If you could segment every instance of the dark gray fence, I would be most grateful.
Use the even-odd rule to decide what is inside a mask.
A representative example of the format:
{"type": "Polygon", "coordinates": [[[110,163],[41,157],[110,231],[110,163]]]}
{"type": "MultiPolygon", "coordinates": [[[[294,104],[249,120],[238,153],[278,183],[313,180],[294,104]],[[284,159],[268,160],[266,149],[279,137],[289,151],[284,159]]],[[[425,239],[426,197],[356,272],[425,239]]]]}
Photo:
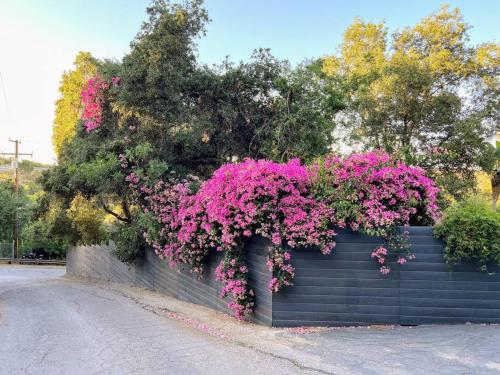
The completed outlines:
{"type": "MultiPolygon", "coordinates": [[[[265,265],[267,242],[261,238],[253,238],[248,244],[246,249],[250,281],[256,295],[256,310],[253,319],[260,323],[276,326],[392,324],[462,323],[466,322],[487,323],[500,323],[500,268],[495,268],[496,274],[489,275],[471,266],[460,266],[450,270],[443,260],[443,244],[432,236],[432,227],[409,227],[410,241],[416,259],[403,266],[393,265],[391,273],[387,276],[380,274],[378,264],[370,258],[371,251],[383,240],[345,230],[338,233],[336,249],[329,255],[323,255],[316,249],[292,250],[292,261],[295,268],[294,286],[275,294],[268,292],[267,283],[271,276],[265,265]]],[[[226,304],[218,296],[220,287],[212,276],[221,254],[213,254],[208,261],[205,277],[195,280],[189,273],[172,270],[151,252],[134,266],[124,265],[110,255],[109,247],[87,247],[70,250],[67,259],[68,274],[105,279],[151,289],[191,302],[227,312],[226,304]]]]}
{"type": "MultiPolygon", "coordinates": [[[[132,266],[121,262],[113,256],[111,246],[87,246],[74,248],[68,251],[67,258],[67,274],[71,276],[79,276],[116,282],[152,290],[190,302],[206,306],[223,312],[232,313],[227,307],[227,302],[219,298],[221,285],[215,279],[214,272],[223,254],[215,252],[208,257],[203,277],[199,278],[195,277],[187,270],[178,270],[170,268],[165,260],[161,260],[151,251],[147,252],[144,258],[137,260],[132,266]]],[[[266,258],[262,250],[265,249],[262,239],[257,239],[248,245],[249,254],[247,258],[249,270],[249,277],[256,294],[256,308],[252,320],[261,324],[271,325],[271,295],[266,286],[271,274],[265,267],[266,258]]]]}
{"type": "Polygon", "coordinates": [[[273,296],[273,326],[321,325],[396,324],[412,325],[416,324],[473,322],[500,323],[500,273],[489,275],[471,266],[460,266],[451,270],[443,259],[443,243],[432,236],[432,227],[409,227],[409,241],[416,259],[403,266],[391,265],[392,271],[388,276],[380,275],[378,264],[370,258],[371,251],[382,239],[348,231],[341,231],[337,237],[337,245],[332,254],[325,256],[316,251],[304,249],[292,251],[292,257],[295,270],[294,286],[273,296]]]}

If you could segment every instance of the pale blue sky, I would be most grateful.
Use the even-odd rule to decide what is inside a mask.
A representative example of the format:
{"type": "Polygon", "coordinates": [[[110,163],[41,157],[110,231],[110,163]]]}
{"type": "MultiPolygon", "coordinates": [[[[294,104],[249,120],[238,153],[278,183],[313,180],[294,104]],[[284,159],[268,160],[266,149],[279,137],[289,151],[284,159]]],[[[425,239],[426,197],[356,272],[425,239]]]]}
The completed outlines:
{"type": "MultiPolygon", "coordinates": [[[[9,136],[23,138],[25,151],[34,151],[36,160],[54,161],[50,140],[53,113],[59,77],[64,70],[70,69],[73,58],[79,50],[86,50],[98,57],[120,58],[127,52],[129,43],[140,27],[148,0],[0,0],[0,71],[5,83],[9,105],[8,109],[0,91],[0,150],[7,150],[10,146],[7,140],[9,136]]],[[[375,22],[385,20],[390,32],[412,25],[428,14],[438,9],[442,1],[427,0],[373,1],[365,0],[351,1],[329,0],[206,0],[206,7],[212,20],[207,29],[207,36],[199,42],[199,61],[206,63],[219,63],[227,54],[232,61],[246,60],[255,47],[269,47],[276,56],[298,63],[305,58],[319,57],[334,52],[340,41],[343,32],[356,16],[375,22]]],[[[500,40],[500,0],[447,1],[451,6],[460,8],[467,22],[474,27],[470,32],[471,43],[500,40]]]]}

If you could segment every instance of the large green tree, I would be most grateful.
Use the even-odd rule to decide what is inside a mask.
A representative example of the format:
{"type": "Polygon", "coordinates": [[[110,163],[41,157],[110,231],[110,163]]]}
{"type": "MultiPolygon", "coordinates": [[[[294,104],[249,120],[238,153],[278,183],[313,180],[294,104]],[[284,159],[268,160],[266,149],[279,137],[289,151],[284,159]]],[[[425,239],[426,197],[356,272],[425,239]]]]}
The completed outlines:
{"type": "Polygon", "coordinates": [[[136,171],[157,179],[173,171],[181,175],[196,174],[205,177],[223,163],[248,157],[283,160],[295,157],[309,160],[328,151],[335,123],[332,118],[342,105],[337,86],[313,65],[306,64],[292,69],[287,62],[274,58],[268,50],[257,49],[249,62],[233,64],[226,61],[215,67],[202,66],[196,62],[196,41],[203,33],[208,17],[200,1],[194,0],[179,5],[159,0],[153,2],[147,11],[149,17],[132,43],[130,53],[125,56],[122,62],[96,61],[96,74],[101,82],[116,82],[107,86],[102,105],[102,117],[98,126],[92,130],[85,129],[84,122],[77,121],[74,136],[61,145],[57,165],[43,177],[45,191],[67,210],[74,199],[85,199],[114,217],[130,243],[130,227],[140,223],[140,215],[132,203],[132,193],[126,180],[131,162],[136,171]],[[130,162],[125,168],[121,164],[125,156],[130,162]]]}
{"type": "Polygon", "coordinates": [[[18,234],[21,246],[28,239],[24,234],[25,228],[31,225],[31,214],[33,207],[33,200],[28,193],[29,188],[24,185],[20,186],[17,195],[15,191],[14,184],[10,181],[0,181],[0,242],[8,243],[12,243],[13,239],[13,229],[17,222],[18,234]]]}
{"type": "Polygon", "coordinates": [[[154,157],[164,161],[177,170],[205,175],[219,165],[229,160],[247,157],[283,159],[294,157],[310,159],[325,152],[331,142],[331,134],[334,128],[333,115],[339,108],[338,91],[318,72],[304,65],[292,70],[288,63],[274,58],[266,49],[256,49],[250,61],[235,65],[227,61],[215,67],[200,66],[196,61],[196,41],[203,33],[208,17],[199,0],[182,5],[174,5],[156,0],[148,9],[149,18],[133,42],[131,53],[124,58],[120,73],[122,82],[114,108],[123,123],[134,129],[129,136],[132,144],[148,143],[152,145],[154,157]]]}
{"type": "Polygon", "coordinates": [[[341,107],[342,103],[338,98],[339,94],[331,83],[315,71],[311,65],[305,65],[292,69],[287,62],[276,59],[271,55],[269,50],[259,49],[254,52],[250,61],[236,65],[226,61],[215,69],[206,67],[199,70],[195,88],[192,92],[192,103],[189,124],[182,142],[190,154],[190,159],[202,165],[209,161],[214,167],[228,161],[248,157],[284,160],[299,156],[305,162],[325,153],[330,145],[335,124],[333,120],[334,115],[341,107]]]}
{"type": "Polygon", "coordinates": [[[389,39],[385,23],[375,24],[356,19],[346,31],[338,55],[325,58],[323,68],[326,74],[341,81],[347,97],[347,109],[338,116],[348,131],[348,139],[367,148],[383,148],[429,170],[448,193],[458,199],[475,187],[475,172],[488,149],[487,138],[493,133],[498,122],[498,48],[494,45],[472,46],[468,45],[467,25],[458,9],[444,7],[415,25],[396,32],[389,39]]]}

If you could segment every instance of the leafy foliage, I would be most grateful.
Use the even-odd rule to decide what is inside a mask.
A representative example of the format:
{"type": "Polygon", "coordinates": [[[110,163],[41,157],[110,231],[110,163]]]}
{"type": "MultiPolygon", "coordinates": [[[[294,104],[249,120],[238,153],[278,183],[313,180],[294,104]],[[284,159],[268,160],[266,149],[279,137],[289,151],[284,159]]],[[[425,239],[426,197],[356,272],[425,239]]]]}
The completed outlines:
{"type": "Polygon", "coordinates": [[[30,213],[30,217],[28,223],[23,229],[22,235],[23,241],[23,246],[24,250],[42,249],[52,257],[63,258],[68,248],[72,245],[78,243],[78,234],[72,224],[71,220],[68,218],[65,206],[61,200],[48,199],[46,195],[42,194],[35,201],[30,213]]]}
{"type": "Polygon", "coordinates": [[[113,253],[119,260],[125,263],[132,263],[142,256],[145,250],[146,246],[142,233],[144,226],[134,220],[132,223],[126,223],[120,222],[115,225],[110,235],[113,242],[114,242],[115,246],[113,253]]]}
{"type": "Polygon", "coordinates": [[[326,153],[330,150],[333,139],[333,132],[335,128],[334,116],[340,110],[344,108],[343,95],[331,80],[326,80],[322,74],[318,74],[312,65],[304,65],[288,71],[277,79],[277,83],[275,89],[278,95],[274,94],[274,105],[275,113],[263,127],[256,130],[257,140],[260,144],[260,156],[275,160],[282,161],[297,157],[306,162],[326,153]]]}
{"type": "Polygon", "coordinates": [[[77,195],[72,201],[68,210],[67,211],[67,216],[71,223],[73,229],[77,234],[79,239],[79,243],[89,245],[102,243],[107,237],[106,231],[104,226],[105,214],[104,210],[99,210],[95,202],[87,199],[80,195],[77,195]]]}
{"type": "Polygon", "coordinates": [[[241,160],[249,156],[284,160],[298,156],[307,161],[328,150],[334,125],[333,115],[339,108],[338,93],[324,76],[306,65],[292,70],[287,62],[277,60],[266,50],[256,50],[250,62],[236,65],[226,62],[217,67],[199,66],[196,61],[196,39],[203,34],[208,17],[199,0],[179,4],[155,0],[147,10],[149,17],[131,45],[131,51],[120,63],[109,61],[95,61],[96,72],[81,85],[82,112],[73,137],[60,146],[58,164],[43,177],[44,189],[65,204],[67,209],[72,200],[80,195],[120,221],[132,225],[134,218],[130,188],[123,183],[127,174],[120,166],[120,155],[126,156],[138,168],[155,174],[156,180],[173,170],[182,177],[191,173],[206,177],[223,164],[231,160],[241,160]]]}
{"type": "Polygon", "coordinates": [[[76,133],[77,121],[78,123],[81,107],[81,93],[83,88],[89,79],[96,74],[98,62],[87,52],[79,52],[76,57],[74,63],[74,69],[63,74],[59,89],[60,97],[56,102],[52,141],[56,155],[60,154],[64,143],[72,139],[76,133]]]}
{"type": "Polygon", "coordinates": [[[16,199],[12,183],[0,181],[0,240],[6,241],[7,240],[12,240],[12,232],[15,221],[16,199]]]}
{"type": "Polygon", "coordinates": [[[16,208],[18,213],[17,219],[19,242],[19,255],[34,250],[42,250],[51,257],[64,257],[67,247],[76,239],[74,231],[64,209],[61,208],[60,201],[55,200],[49,204],[46,194],[42,192],[40,186],[36,181],[36,174],[31,170],[36,166],[42,166],[38,163],[23,161],[20,167],[26,175],[23,176],[22,183],[19,189],[19,195],[16,196],[13,184],[9,181],[0,181],[0,242],[11,242],[13,238],[13,230],[16,220],[16,208]]]}
{"type": "Polygon", "coordinates": [[[241,160],[246,157],[261,158],[283,161],[296,157],[308,161],[327,151],[331,143],[334,127],[333,116],[341,107],[335,87],[308,66],[300,66],[292,70],[287,62],[278,60],[272,56],[268,50],[260,49],[255,51],[250,62],[236,65],[225,62],[216,70],[205,68],[201,71],[193,99],[194,117],[197,121],[192,123],[194,136],[190,137],[200,144],[198,146],[192,145],[189,149],[218,166],[230,160],[241,160]]]}
{"type": "Polygon", "coordinates": [[[497,208],[497,202],[500,196],[500,141],[498,141],[500,133],[497,133],[497,141],[495,146],[491,145],[489,146],[484,154],[480,164],[483,174],[487,175],[488,187],[484,190],[489,190],[491,194],[492,207],[495,212],[497,208]]]}
{"type": "Polygon", "coordinates": [[[131,44],[132,49],[130,53],[124,57],[120,76],[123,81],[123,87],[119,95],[119,104],[131,113],[135,113],[144,121],[148,122],[152,126],[157,126],[166,130],[171,126],[182,123],[186,118],[185,105],[186,99],[189,95],[190,86],[196,67],[195,41],[204,31],[208,16],[200,0],[195,0],[180,4],[175,4],[160,0],[154,0],[146,10],[149,18],[142,26],[140,31],[131,44]]]}
{"type": "Polygon", "coordinates": [[[346,103],[347,107],[339,116],[348,131],[348,139],[367,148],[379,148],[398,155],[411,164],[417,164],[429,171],[446,193],[455,198],[463,197],[475,187],[475,171],[488,147],[486,140],[493,133],[498,122],[498,48],[491,44],[473,47],[467,45],[469,27],[464,21],[458,9],[451,10],[445,6],[437,12],[425,18],[413,27],[394,33],[389,44],[385,24],[366,23],[358,18],[345,32],[339,55],[326,58],[323,65],[324,72],[340,81],[347,95],[346,103]]]}
{"type": "Polygon", "coordinates": [[[500,265],[500,213],[494,212],[486,202],[480,199],[472,197],[451,207],[445,212],[443,221],[435,227],[435,231],[436,235],[444,239],[446,245],[445,250],[445,257],[446,261],[453,265],[461,263],[471,263],[478,264],[483,270],[487,270],[487,265],[496,264],[500,265]]]}

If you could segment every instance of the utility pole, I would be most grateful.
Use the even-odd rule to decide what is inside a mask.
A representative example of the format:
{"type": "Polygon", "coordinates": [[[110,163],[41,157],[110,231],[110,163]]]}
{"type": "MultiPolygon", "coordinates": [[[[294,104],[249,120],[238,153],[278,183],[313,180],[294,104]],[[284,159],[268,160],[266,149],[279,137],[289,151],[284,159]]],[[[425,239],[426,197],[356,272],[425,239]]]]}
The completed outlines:
{"type": "Polygon", "coordinates": [[[18,259],[18,249],[19,245],[18,232],[18,221],[19,199],[19,174],[18,170],[19,156],[33,156],[33,153],[19,153],[19,145],[22,141],[9,138],[9,142],[13,142],[15,145],[15,149],[14,153],[0,153],[0,155],[5,156],[14,156],[14,184],[16,200],[15,221],[13,227],[13,257],[18,259]]]}

